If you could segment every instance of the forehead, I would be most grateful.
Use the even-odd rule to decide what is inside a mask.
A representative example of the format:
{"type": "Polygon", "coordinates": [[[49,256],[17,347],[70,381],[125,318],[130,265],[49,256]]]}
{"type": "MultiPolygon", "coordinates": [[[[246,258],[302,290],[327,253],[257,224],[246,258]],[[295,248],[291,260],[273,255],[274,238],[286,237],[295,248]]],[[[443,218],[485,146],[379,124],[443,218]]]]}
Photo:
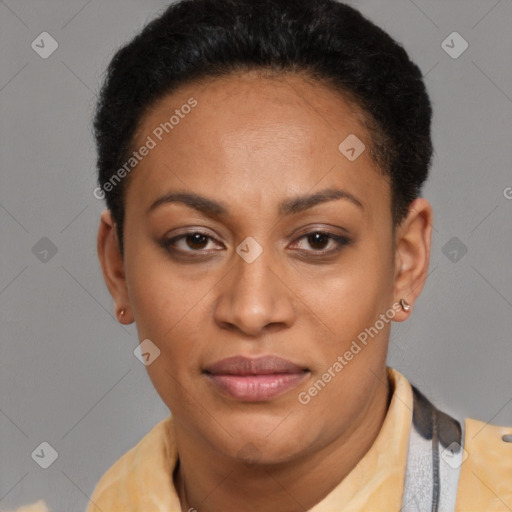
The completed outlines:
{"type": "Polygon", "coordinates": [[[387,181],[377,169],[369,154],[370,136],[363,124],[361,110],[333,88],[294,74],[270,76],[255,71],[193,83],[181,87],[158,102],[144,115],[136,135],[134,148],[140,147],[150,138],[155,146],[136,166],[127,195],[128,200],[131,189],[135,189],[140,202],[147,205],[168,188],[183,188],[233,201],[237,196],[262,206],[278,196],[306,193],[317,185],[321,188],[332,185],[342,186],[357,195],[367,196],[373,194],[387,195],[387,181]],[[355,160],[347,158],[345,140],[366,148],[355,160]]]}
{"type": "Polygon", "coordinates": [[[294,139],[300,144],[309,143],[304,149],[310,149],[313,144],[318,151],[322,151],[345,132],[358,133],[362,138],[367,136],[362,120],[363,116],[361,109],[333,88],[300,74],[287,73],[281,74],[258,71],[247,71],[220,77],[206,79],[180,87],[154,104],[143,117],[136,137],[139,142],[147,135],[170,120],[172,125],[172,137],[165,137],[171,134],[164,130],[163,136],[171,144],[181,142],[193,130],[196,134],[195,142],[199,144],[216,140],[236,145],[249,143],[246,149],[258,149],[258,142],[264,140],[266,131],[269,139],[277,135],[279,140],[294,139]],[[179,111],[192,96],[197,102],[190,115],[187,107],[185,118],[190,117],[189,121],[181,123],[184,118],[179,111]],[[201,122],[194,122],[199,116],[201,122]],[[191,130],[186,129],[192,124],[191,130]]]}

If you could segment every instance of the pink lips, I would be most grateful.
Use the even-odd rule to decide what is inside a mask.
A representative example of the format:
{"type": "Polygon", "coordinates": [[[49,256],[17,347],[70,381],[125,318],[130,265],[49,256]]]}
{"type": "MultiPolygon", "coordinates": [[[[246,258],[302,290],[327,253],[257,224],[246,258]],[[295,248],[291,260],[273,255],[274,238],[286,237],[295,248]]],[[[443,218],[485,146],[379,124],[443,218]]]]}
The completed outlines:
{"type": "Polygon", "coordinates": [[[274,356],[267,356],[256,358],[249,358],[241,356],[236,356],[216,362],[205,369],[205,373],[221,391],[238,400],[255,402],[264,401],[282,394],[298,385],[308,373],[307,369],[298,366],[284,359],[274,356]]]}

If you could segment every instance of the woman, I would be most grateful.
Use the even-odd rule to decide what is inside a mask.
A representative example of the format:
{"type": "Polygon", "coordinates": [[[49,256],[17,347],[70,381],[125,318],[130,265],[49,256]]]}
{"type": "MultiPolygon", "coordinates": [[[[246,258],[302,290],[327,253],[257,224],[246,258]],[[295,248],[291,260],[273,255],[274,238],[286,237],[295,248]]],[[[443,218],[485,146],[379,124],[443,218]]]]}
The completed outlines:
{"type": "Polygon", "coordinates": [[[512,430],[469,419],[462,423],[438,410],[397,371],[385,366],[391,323],[408,320],[428,273],[433,209],[420,193],[431,163],[431,106],[420,72],[401,46],[350,6],[329,0],[185,0],[172,5],[113,57],[100,98],[95,123],[100,184],[94,194],[107,199],[98,234],[98,250],[105,280],[113,298],[120,323],[136,323],[141,344],[139,354],[159,395],[172,413],[109,469],[96,486],[88,511],[208,511],[457,510],[512,510],[512,430]]]}

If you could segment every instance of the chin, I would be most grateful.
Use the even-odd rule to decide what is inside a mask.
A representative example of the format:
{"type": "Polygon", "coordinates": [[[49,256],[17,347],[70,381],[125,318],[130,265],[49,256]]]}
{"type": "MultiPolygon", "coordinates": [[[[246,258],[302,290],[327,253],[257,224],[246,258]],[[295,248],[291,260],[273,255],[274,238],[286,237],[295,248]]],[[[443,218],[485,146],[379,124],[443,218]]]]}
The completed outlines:
{"type": "Polygon", "coordinates": [[[304,441],[296,428],[292,429],[285,429],[277,431],[275,427],[268,429],[260,429],[248,428],[247,422],[236,429],[237,434],[236,438],[228,440],[229,446],[218,447],[228,456],[238,460],[249,466],[262,465],[272,465],[285,463],[297,457],[304,449],[304,441]]]}

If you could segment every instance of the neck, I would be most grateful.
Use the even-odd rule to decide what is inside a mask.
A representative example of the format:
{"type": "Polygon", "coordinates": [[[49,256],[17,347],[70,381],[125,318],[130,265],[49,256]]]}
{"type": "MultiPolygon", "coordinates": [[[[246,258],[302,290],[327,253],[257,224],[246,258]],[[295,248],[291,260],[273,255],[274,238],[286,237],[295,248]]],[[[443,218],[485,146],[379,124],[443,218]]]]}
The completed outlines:
{"type": "Polygon", "coordinates": [[[380,383],[364,411],[352,423],[349,431],[342,432],[335,440],[319,449],[285,463],[248,465],[236,459],[224,457],[206,445],[198,446],[197,440],[176,421],[175,428],[179,457],[179,464],[175,472],[174,481],[180,500],[182,512],[191,512],[196,509],[200,512],[212,512],[220,510],[253,510],[261,512],[280,510],[288,512],[302,512],[311,508],[331,492],[352,470],[372,446],[383,424],[389,405],[391,394],[388,379],[385,370],[380,383]]]}

